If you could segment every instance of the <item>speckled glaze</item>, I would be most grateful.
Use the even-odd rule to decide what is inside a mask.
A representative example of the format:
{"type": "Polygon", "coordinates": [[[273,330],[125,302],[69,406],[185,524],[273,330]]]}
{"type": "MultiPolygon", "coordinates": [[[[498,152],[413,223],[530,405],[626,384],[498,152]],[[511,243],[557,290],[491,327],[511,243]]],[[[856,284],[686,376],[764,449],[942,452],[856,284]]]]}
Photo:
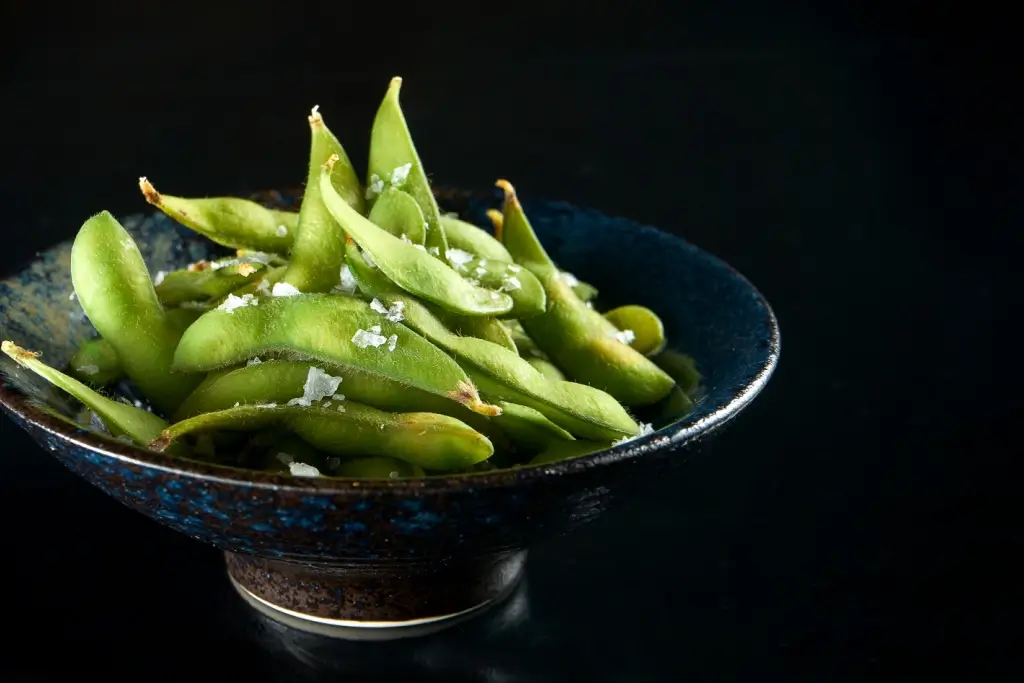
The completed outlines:
{"type": "MultiPolygon", "coordinates": [[[[141,449],[92,433],[74,424],[74,401],[3,356],[0,365],[5,378],[0,401],[8,415],[75,473],[127,505],[172,528],[227,552],[229,570],[236,583],[268,603],[303,615],[354,622],[397,622],[428,619],[469,609],[506,592],[521,575],[525,549],[542,537],[567,531],[590,520],[668,467],[737,415],[766,384],[779,358],[779,329],[770,308],[753,286],[725,263],[682,240],[655,229],[558,202],[523,202],[542,241],[561,266],[598,286],[602,309],[633,302],[647,306],[661,314],[671,347],[694,356],[704,377],[704,395],[690,415],[645,437],[609,450],[562,463],[466,475],[409,480],[301,479],[179,459],[141,449]]],[[[68,242],[57,244],[16,275],[0,282],[0,337],[42,352],[47,363],[63,368],[79,343],[94,334],[71,291],[68,242]]],[[[221,252],[163,215],[123,217],[152,271],[173,269],[221,252]]],[[[485,226],[484,209],[499,205],[500,194],[440,190],[443,208],[485,226]]],[[[294,205],[296,194],[273,192],[259,198],[279,206],[294,205]]]]}

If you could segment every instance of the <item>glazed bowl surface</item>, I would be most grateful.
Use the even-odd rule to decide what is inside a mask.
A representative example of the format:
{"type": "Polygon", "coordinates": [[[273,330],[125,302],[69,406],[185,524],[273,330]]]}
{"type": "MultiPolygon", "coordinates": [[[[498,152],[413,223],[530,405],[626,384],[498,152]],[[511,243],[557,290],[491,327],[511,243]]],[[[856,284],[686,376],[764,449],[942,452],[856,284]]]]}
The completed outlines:
{"type": "MultiPolygon", "coordinates": [[[[174,458],[104,437],[73,424],[76,402],[3,356],[0,360],[4,380],[0,397],[5,413],[72,471],[128,506],[182,533],[226,551],[230,576],[250,601],[313,623],[411,626],[462,613],[507,592],[521,573],[526,549],[536,541],[586,523],[684,457],[687,451],[735,418],[768,382],[779,356],[779,328],[768,303],[748,281],[721,260],[666,232],[564,203],[523,200],[525,208],[542,242],[560,266],[597,286],[602,310],[628,303],[647,305],[662,317],[670,349],[693,356],[702,375],[701,397],[687,416],[669,423],[655,423],[656,432],[605,451],[557,463],[465,475],[393,480],[299,478],[174,458]]],[[[42,353],[47,364],[63,368],[79,344],[95,333],[71,293],[70,239],[52,247],[19,272],[0,281],[0,336],[42,353]]],[[[219,255],[223,251],[159,213],[118,217],[135,239],[153,274],[219,255]]],[[[438,190],[442,208],[485,226],[484,210],[499,205],[499,194],[438,190]]],[[[297,194],[272,192],[259,195],[268,205],[295,206],[297,194]]]]}

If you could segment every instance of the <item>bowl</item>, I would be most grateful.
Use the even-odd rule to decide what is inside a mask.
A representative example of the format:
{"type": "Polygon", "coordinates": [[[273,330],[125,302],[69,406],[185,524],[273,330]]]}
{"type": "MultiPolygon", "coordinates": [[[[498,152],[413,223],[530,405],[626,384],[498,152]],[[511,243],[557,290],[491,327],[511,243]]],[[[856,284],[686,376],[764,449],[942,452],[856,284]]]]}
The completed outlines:
{"type": "MultiPolygon", "coordinates": [[[[663,319],[670,348],[694,356],[703,378],[701,397],[685,417],[657,426],[656,432],[598,453],[554,463],[464,475],[392,480],[303,479],[175,458],[101,436],[74,424],[75,402],[4,356],[0,361],[4,378],[0,399],[4,412],[69,469],[134,510],[224,552],[231,582],[251,605],[273,619],[309,631],[348,638],[391,639],[438,630],[478,612],[509,594],[523,573],[528,548],[541,539],[573,530],[650,483],[703,440],[734,419],[768,382],[779,357],[779,327],[767,302],[744,277],[715,257],[666,232],[560,202],[523,201],[537,233],[559,265],[598,286],[602,308],[634,302],[654,309],[663,319]]],[[[50,248],[15,275],[0,282],[0,336],[43,353],[47,363],[61,368],[93,330],[71,293],[70,240],[50,248]]],[[[161,214],[123,217],[153,273],[217,255],[218,248],[161,214]]],[[[442,208],[484,225],[484,211],[501,203],[498,192],[437,191],[442,208]]],[[[298,192],[269,192],[258,198],[280,207],[296,206],[298,192]]]]}

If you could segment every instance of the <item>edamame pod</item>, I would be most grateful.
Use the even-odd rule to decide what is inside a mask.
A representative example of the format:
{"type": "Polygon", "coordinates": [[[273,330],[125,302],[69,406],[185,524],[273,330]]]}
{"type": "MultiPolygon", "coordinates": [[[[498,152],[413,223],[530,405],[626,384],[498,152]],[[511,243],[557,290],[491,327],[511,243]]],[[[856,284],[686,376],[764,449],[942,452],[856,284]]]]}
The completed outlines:
{"type": "Polygon", "coordinates": [[[602,442],[579,440],[573,441],[552,441],[527,464],[531,465],[548,464],[579,457],[611,448],[614,444],[610,442],[602,442]]]}
{"type": "Polygon", "coordinates": [[[250,277],[263,269],[264,265],[244,262],[220,267],[209,267],[201,269],[179,269],[166,274],[155,287],[156,294],[161,303],[166,306],[176,306],[186,302],[201,302],[222,297],[244,285],[250,277]]]}
{"type": "Polygon", "coordinates": [[[285,253],[290,248],[298,221],[298,214],[291,212],[268,209],[255,202],[246,199],[234,197],[186,198],[163,194],[157,191],[145,176],[139,179],[140,190],[148,203],[158,208],[174,220],[219,244],[233,248],[250,248],[265,251],[285,253]]]}
{"type": "Polygon", "coordinates": [[[171,371],[171,364],[180,333],[168,319],[157,297],[148,271],[135,242],[110,213],[103,212],[91,218],[80,229],[71,250],[71,270],[75,293],[87,316],[102,338],[112,345],[126,374],[161,412],[170,413],[198,384],[202,377],[171,371]]]}
{"type": "Polygon", "coordinates": [[[512,310],[513,300],[507,295],[472,285],[465,280],[452,268],[409,243],[376,226],[347,205],[334,190],[329,179],[334,160],[333,156],[324,166],[320,179],[321,192],[325,203],[332,216],[344,230],[372,259],[375,265],[393,282],[406,291],[428,300],[448,310],[465,315],[487,316],[504,314],[512,310]]]}
{"type": "Polygon", "coordinates": [[[563,381],[566,379],[564,374],[552,363],[547,359],[535,356],[528,356],[525,360],[545,377],[552,380],[563,381]]]}
{"type": "Polygon", "coordinates": [[[338,456],[391,456],[426,469],[443,471],[462,468],[487,459],[494,451],[488,439],[457,419],[442,415],[427,413],[389,413],[352,402],[345,402],[343,412],[334,408],[279,405],[255,406],[239,406],[212,413],[205,413],[171,425],[150,446],[156,450],[162,450],[177,439],[188,434],[223,431],[250,431],[274,425],[286,428],[319,450],[338,456]]]}
{"type": "Polygon", "coordinates": [[[462,250],[481,258],[509,263],[513,262],[513,259],[501,242],[485,230],[477,226],[450,216],[441,215],[441,223],[444,227],[449,248],[462,250]]]}
{"type": "Polygon", "coordinates": [[[371,133],[367,187],[367,198],[372,204],[383,191],[386,185],[399,188],[410,194],[420,207],[426,223],[425,247],[436,249],[438,259],[444,259],[449,246],[440,219],[440,213],[430,185],[413,142],[399,102],[399,97],[402,79],[395,76],[391,81],[387,92],[376,114],[371,133]]]}
{"type": "Polygon", "coordinates": [[[89,339],[79,346],[69,363],[68,374],[80,381],[85,382],[95,387],[107,386],[121,379],[124,375],[123,371],[113,346],[101,338],[89,339]]]}
{"type": "Polygon", "coordinates": [[[587,386],[568,382],[553,382],[547,379],[514,351],[480,339],[455,335],[438,320],[423,303],[399,289],[376,269],[372,268],[350,247],[348,257],[348,263],[361,289],[383,300],[389,307],[400,301],[405,322],[429,340],[449,352],[477,383],[482,392],[485,384],[489,396],[534,408],[558,425],[575,435],[599,439],[612,439],[636,434],[638,426],[612,397],[605,393],[587,386]]]}
{"type": "Polygon", "coordinates": [[[336,159],[326,181],[337,198],[358,215],[364,212],[364,202],[359,181],[339,141],[327,127],[315,106],[308,118],[311,136],[307,181],[299,215],[298,227],[289,262],[282,281],[303,292],[330,292],[339,282],[341,265],[344,259],[344,231],[325,208],[320,185],[322,166],[328,158],[336,159]]]}
{"type": "Polygon", "coordinates": [[[569,432],[553,423],[540,412],[532,408],[508,402],[502,401],[497,404],[503,409],[501,415],[493,419],[498,426],[510,436],[515,443],[534,449],[540,449],[553,441],[571,441],[575,439],[569,432]]]}
{"type": "Polygon", "coordinates": [[[127,435],[136,445],[147,446],[152,439],[157,438],[168,425],[163,419],[143,409],[107,398],[87,386],[47,365],[38,359],[40,354],[23,349],[10,341],[2,341],[2,351],[20,365],[34,372],[81,402],[101,418],[108,430],[115,436],[127,435]]]}
{"type": "Polygon", "coordinates": [[[625,305],[604,313],[605,319],[613,325],[619,332],[623,340],[628,340],[628,344],[639,353],[648,356],[659,353],[664,347],[666,343],[663,324],[658,316],[648,308],[637,305],[625,305]]]}
{"type": "Polygon", "coordinates": [[[206,372],[237,364],[268,352],[314,359],[339,368],[354,368],[454,400],[481,414],[496,414],[499,409],[483,402],[464,371],[441,350],[401,324],[390,321],[359,299],[321,294],[309,294],[265,299],[239,300],[224,307],[207,312],[185,331],[174,355],[174,368],[189,372],[206,372]]]}
{"type": "MultiPolygon", "coordinates": [[[[312,471],[302,469],[312,467],[322,474],[327,468],[327,458],[318,450],[299,437],[289,432],[273,433],[261,458],[260,469],[268,471],[290,474],[294,471],[298,474],[308,476],[313,475],[312,471]]],[[[265,433],[256,436],[265,438],[265,433]]]]}
{"type": "Polygon", "coordinates": [[[513,187],[506,180],[496,183],[506,192],[502,240],[517,262],[528,268],[541,280],[548,297],[547,313],[520,321],[527,333],[561,370],[572,379],[602,389],[627,406],[649,405],[666,396],[674,385],[674,380],[656,365],[608,331],[608,322],[597,312],[589,308],[575,295],[541,245],[520,206],[513,187]]]}
{"type": "Polygon", "coordinates": [[[513,307],[504,317],[526,318],[543,313],[546,307],[546,295],[540,282],[530,271],[510,262],[477,258],[465,251],[455,257],[451,250],[448,255],[453,268],[465,277],[472,284],[508,294],[513,303],[513,307]]]}
{"type": "Polygon", "coordinates": [[[394,187],[388,187],[376,200],[368,216],[368,220],[394,236],[422,247],[425,240],[425,222],[422,211],[412,196],[394,187]]]}
{"type": "Polygon", "coordinates": [[[674,378],[681,389],[688,394],[693,394],[698,390],[702,376],[696,365],[694,358],[688,355],[671,350],[665,350],[650,359],[674,378]]]}
{"type": "Polygon", "coordinates": [[[416,478],[426,476],[422,467],[394,458],[381,456],[377,457],[360,458],[342,461],[330,471],[330,476],[345,478],[380,479],[416,478]]]}

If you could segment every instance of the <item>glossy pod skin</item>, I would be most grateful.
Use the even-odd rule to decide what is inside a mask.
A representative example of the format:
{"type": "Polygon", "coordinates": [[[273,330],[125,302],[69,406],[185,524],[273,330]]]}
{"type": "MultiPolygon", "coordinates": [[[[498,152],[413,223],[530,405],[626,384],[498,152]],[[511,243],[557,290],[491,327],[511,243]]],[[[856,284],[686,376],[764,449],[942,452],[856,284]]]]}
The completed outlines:
{"type": "MultiPolygon", "coordinates": [[[[518,319],[530,317],[544,313],[546,309],[546,294],[539,280],[528,270],[509,261],[501,261],[475,257],[468,260],[453,261],[453,268],[472,283],[491,290],[507,294],[512,299],[513,307],[506,313],[499,315],[503,318],[513,318],[518,319]]],[[[453,252],[449,251],[450,259],[453,252]]]]}
{"type": "Polygon", "coordinates": [[[498,404],[502,409],[501,415],[492,419],[509,435],[515,443],[520,444],[528,448],[539,449],[543,448],[553,441],[573,441],[574,437],[569,432],[555,424],[538,411],[532,408],[508,402],[502,401],[498,404]]]}
{"type": "Polygon", "coordinates": [[[635,350],[647,357],[658,353],[664,349],[666,342],[663,324],[659,317],[652,311],[646,307],[635,305],[626,305],[611,310],[604,313],[604,318],[620,331],[628,330],[634,337],[628,344],[635,350]]]}
{"type": "Polygon", "coordinates": [[[156,295],[148,270],[134,241],[119,223],[106,211],[89,219],[80,230],[71,249],[71,272],[76,294],[87,316],[102,338],[114,348],[125,373],[162,413],[171,413],[201,380],[201,376],[172,371],[171,366],[176,346],[181,332],[167,316],[156,295]]]}
{"type": "Polygon", "coordinates": [[[114,383],[125,376],[113,346],[101,338],[87,340],[79,347],[69,362],[68,369],[68,374],[74,378],[95,387],[102,387],[114,383]]]}
{"type": "Polygon", "coordinates": [[[341,368],[349,367],[373,374],[456,401],[481,414],[494,414],[497,408],[483,403],[463,370],[442,351],[401,324],[390,322],[361,300],[348,297],[316,294],[260,299],[258,303],[229,311],[218,309],[207,312],[186,330],[174,354],[174,366],[182,372],[206,372],[241,363],[251,358],[269,353],[313,359],[341,368]],[[352,341],[361,330],[364,334],[379,325],[381,338],[394,339],[394,349],[389,349],[390,342],[362,348],[352,341]]]}
{"type": "Polygon", "coordinates": [[[175,440],[189,434],[225,431],[250,431],[274,425],[286,428],[319,450],[337,456],[391,456],[429,470],[443,471],[464,468],[487,459],[493,452],[493,447],[487,438],[467,425],[451,417],[428,413],[389,413],[345,400],[341,411],[336,407],[272,405],[262,406],[252,405],[233,407],[220,411],[198,415],[167,427],[150,445],[154,450],[162,450],[175,440]]]}
{"type": "Polygon", "coordinates": [[[320,178],[320,189],[328,210],[349,237],[371,256],[375,264],[387,277],[404,290],[455,313],[471,316],[490,316],[508,313],[512,308],[513,302],[509,296],[470,284],[453,269],[424,250],[417,249],[414,244],[405,241],[378,227],[349,207],[334,190],[330,182],[331,169],[335,162],[333,157],[324,166],[320,178]]]}
{"type": "Polygon", "coordinates": [[[484,229],[475,225],[451,216],[441,216],[441,222],[444,227],[448,243],[450,248],[462,250],[481,258],[509,263],[513,262],[513,258],[501,242],[484,229]]]}
{"type": "Polygon", "coordinates": [[[114,436],[128,436],[135,445],[145,446],[153,439],[158,437],[168,425],[163,419],[143,409],[105,397],[84,384],[47,365],[38,359],[39,354],[21,348],[9,341],[2,341],[2,351],[22,366],[34,372],[80,401],[99,416],[114,436]]]}
{"type": "Polygon", "coordinates": [[[569,378],[602,389],[627,406],[651,405],[666,396],[674,385],[674,380],[656,365],[608,333],[608,323],[600,314],[586,306],[574,293],[541,245],[527,219],[511,185],[500,180],[498,185],[506,192],[502,233],[502,240],[516,261],[532,271],[543,283],[549,300],[547,313],[520,321],[524,329],[536,343],[569,378]]]}
{"type": "Polygon", "coordinates": [[[236,197],[186,198],[163,194],[157,191],[146,177],[139,178],[140,189],[147,202],[156,207],[178,222],[217,243],[232,248],[248,248],[271,252],[286,253],[290,247],[298,224],[298,215],[293,212],[268,209],[253,201],[236,197]]]}
{"type": "Polygon", "coordinates": [[[360,183],[346,154],[340,143],[324,122],[318,110],[314,108],[308,119],[311,138],[306,187],[299,215],[297,233],[292,247],[290,260],[282,280],[302,292],[328,292],[339,284],[339,271],[344,258],[344,232],[325,207],[319,184],[322,166],[329,157],[336,159],[327,181],[337,198],[361,215],[365,208],[360,183]]]}
{"type": "Polygon", "coordinates": [[[490,438],[495,439],[494,429],[487,418],[470,410],[463,404],[382,376],[350,367],[336,368],[328,364],[306,361],[270,360],[210,373],[172,416],[175,422],[203,413],[220,411],[237,405],[284,403],[304,395],[304,388],[311,368],[319,367],[330,375],[343,378],[336,392],[347,399],[389,412],[423,412],[444,414],[466,423],[490,438]]]}
{"type": "Polygon", "coordinates": [[[619,404],[607,394],[588,386],[566,382],[550,381],[514,351],[483,340],[454,335],[418,300],[405,294],[376,269],[370,267],[350,244],[346,260],[360,285],[360,290],[391,304],[401,300],[407,324],[435,344],[449,352],[469,374],[482,393],[491,398],[512,402],[535,409],[557,425],[575,435],[598,439],[613,439],[636,434],[638,426],[619,404]]]}
{"type": "MultiPolygon", "coordinates": [[[[408,241],[415,245],[423,246],[426,234],[426,225],[422,211],[411,195],[395,187],[387,187],[375,201],[368,217],[371,222],[394,236],[408,241]]],[[[435,248],[439,254],[439,249],[435,248]]]]}
{"type": "Polygon", "coordinates": [[[429,182],[414,144],[399,102],[402,79],[396,77],[391,80],[386,94],[376,114],[371,131],[367,188],[366,196],[372,207],[378,195],[388,186],[397,187],[408,193],[417,203],[423,214],[425,225],[424,246],[436,250],[435,258],[443,259],[449,247],[440,218],[440,213],[429,182]]]}

